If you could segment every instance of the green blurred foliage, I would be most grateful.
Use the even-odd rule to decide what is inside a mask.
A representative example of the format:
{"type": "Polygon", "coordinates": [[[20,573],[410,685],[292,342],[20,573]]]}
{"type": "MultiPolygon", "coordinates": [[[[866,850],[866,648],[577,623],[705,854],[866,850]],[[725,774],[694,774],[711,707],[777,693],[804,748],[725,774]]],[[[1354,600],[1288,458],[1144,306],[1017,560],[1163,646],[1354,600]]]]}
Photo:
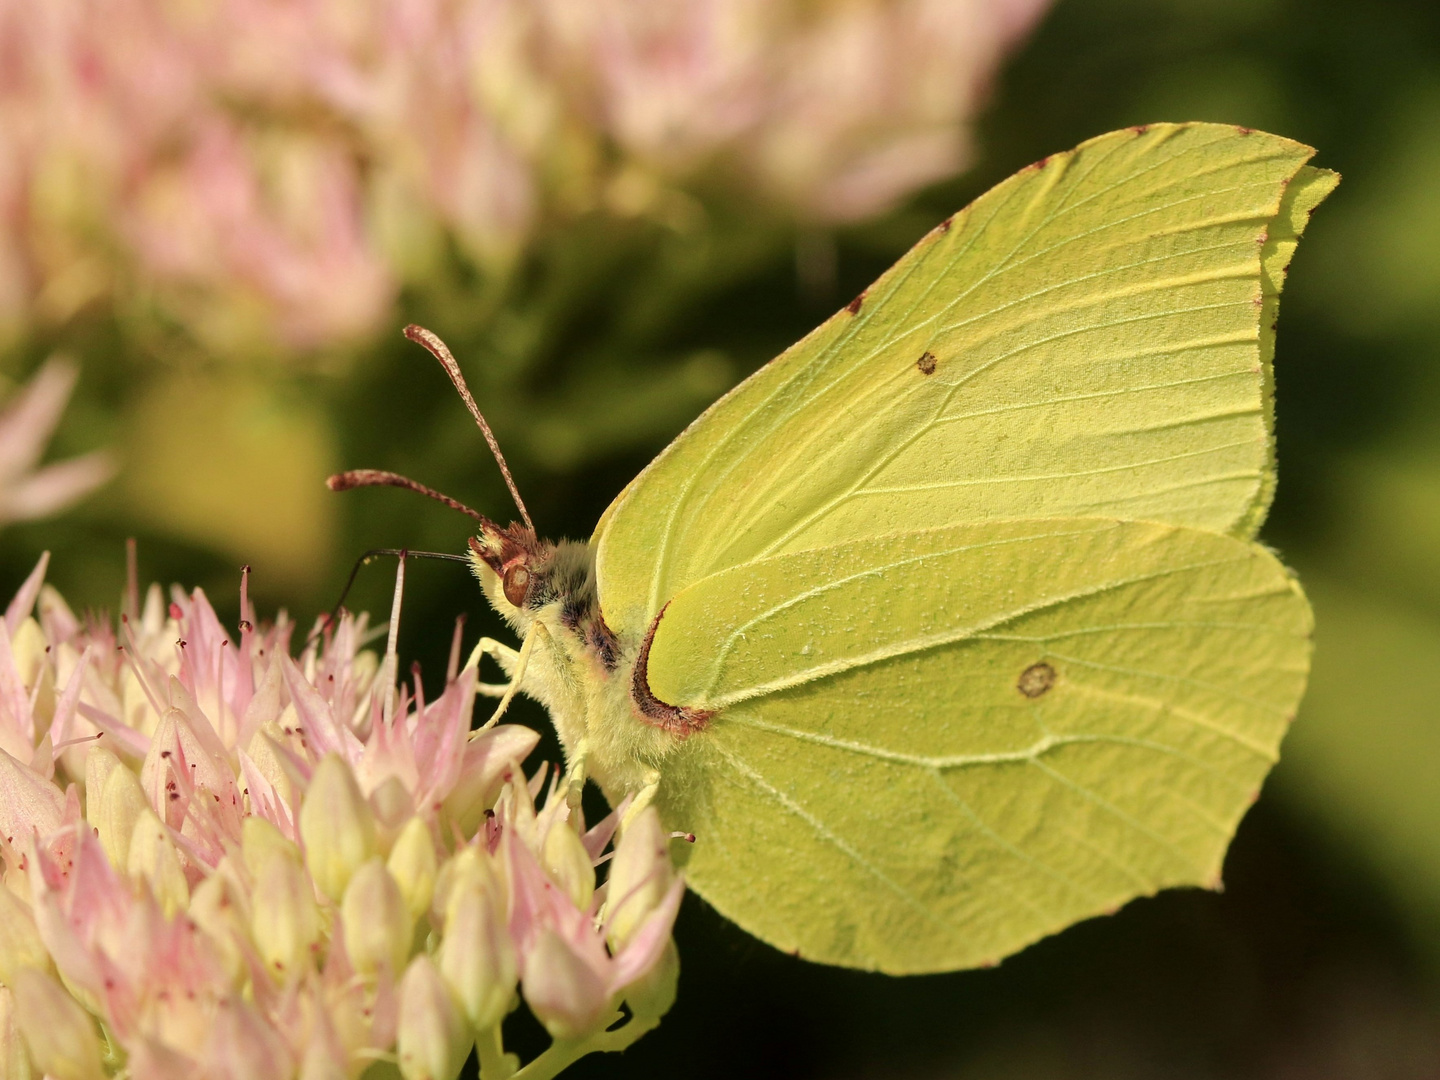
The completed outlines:
{"type": "MultiPolygon", "coordinates": [[[[440,370],[397,332],[410,319],[437,330],[459,356],[544,533],[584,536],[622,485],[704,405],[856,293],[936,221],[1021,165],[1103,131],[1143,121],[1201,119],[1263,127],[1310,143],[1345,180],[1306,234],[1284,295],[1277,361],[1281,485],[1266,539],[1300,570],[1318,611],[1314,682],[1273,783],[1235,842],[1224,895],[1171,894],[1066,932],[992,971],[901,981],[801,965],[748,939],[691,898],[681,923],[682,991],[674,1014],[620,1061],[587,1061],[576,1076],[935,1077],[1430,1077],[1440,1055],[1440,517],[1440,7],[1431,0],[1062,0],[996,85],[977,168],[882,220],[831,234],[807,233],[716,194],[668,224],[595,216],[543,235],[506,281],[483,279],[454,251],[430,289],[405,295],[394,333],[332,375],[235,377],[165,355],[166,338],[91,317],[54,340],[30,342],[12,367],[26,371],[56,346],[80,356],[87,372],[54,454],[114,445],[151,480],[119,482],[59,521],[12,528],[0,537],[0,571],[12,586],[43,546],[57,551],[52,578],[77,605],[113,606],[121,585],[123,536],[139,535],[144,570],[204,586],[233,619],[239,562],[254,562],[259,603],[286,603],[304,619],[333,600],[355,554],[374,545],[460,550],[466,521],[392,489],[330,496],[318,484],[332,467],[383,467],[406,473],[499,517],[510,512],[494,465],[440,370]],[[195,493],[185,521],[164,508],[188,484],[195,493]]],[[[408,578],[403,644],[433,678],[443,667],[453,618],[469,614],[468,637],[499,629],[455,567],[415,564],[408,578]]],[[[386,611],[391,574],[377,567],[363,573],[352,606],[386,611]]]]}

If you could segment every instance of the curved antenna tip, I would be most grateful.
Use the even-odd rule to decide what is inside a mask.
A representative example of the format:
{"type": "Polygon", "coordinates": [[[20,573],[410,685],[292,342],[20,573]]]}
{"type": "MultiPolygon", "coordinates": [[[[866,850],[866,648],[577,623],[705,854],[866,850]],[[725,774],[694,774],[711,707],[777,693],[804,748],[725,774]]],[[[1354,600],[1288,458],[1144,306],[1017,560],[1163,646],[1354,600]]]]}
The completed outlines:
{"type": "Polygon", "coordinates": [[[534,534],[533,523],[520,495],[498,443],[469,389],[457,362],[448,348],[440,338],[428,329],[412,323],[407,325],[403,332],[405,337],[427,349],[441,364],[479,427],[500,469],[505,482],[527,528],[534,534]]]}
{"type": "Polygon", "coordinates": [[[483,515],[457,500],[438,491],[402,475],[385,470],[367,469],[357,469],[335,474],[327,478],[326,485],[331,491],[338,492],[373,486],[392,486],[412,491],[435,500],[484,524],[490,524],[483,515]]]}

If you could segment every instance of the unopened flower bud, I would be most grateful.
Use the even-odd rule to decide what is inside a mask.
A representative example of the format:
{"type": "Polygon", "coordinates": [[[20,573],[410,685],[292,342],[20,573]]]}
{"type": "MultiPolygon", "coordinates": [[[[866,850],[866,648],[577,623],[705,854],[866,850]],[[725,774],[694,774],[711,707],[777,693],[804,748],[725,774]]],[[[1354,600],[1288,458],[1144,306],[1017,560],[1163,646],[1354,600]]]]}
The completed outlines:
{"type": "Polygon", "coordinates": [[[540,931],[525,961],[522,978],[524,997],[531,1010],[555,1039],[581,1039],[597,1031],[611,1016],[610,996],[603,977],[554,930],[546,928],[540,931]]]}
{"type": "MultiPolygon", "coordinates": [[[[179,855],[164,826],[154,812],[147,808],[136,820],[128,846],[127,872],[131,878],[146,882],[167,917],[185,908],[189,902],[189,887],[179,855]]],[[[116,773],[107,784],[114,780],[116,773]]]]}
{"type": "Polygon", "coordinates": [[[289,1077],[293,1075],[294,1062],[289,1048],[279,1033],[252,1004],[236,996],[219,1001],[200,1055],[201,1067],[199,1071],[205,1077],[226,1077],[235,1080],[254,1078],[289,1077]]]}
{"type": "Polygon", "coordinates": [[[18,972],[22,969],[33,968],[45,971],[50,970],[50,957],[33,919],[29,905],[8,889],[0,888],[0,983],[13,987],[18,972]]]}
{"type": "Polygon", "coordinates": [[[350,768],[338,754],[326,755],[316,768],[304,797],[299,816],[300,832],[305,844],[307,865],[318,887],[333,900],[340,900],[354,871],[376,853],[376,839],[373,812],[360,791],[350,768]]]}
{"type": "Polygon", "coordinates": [[[23,1037],[36,1072],[61,1080],[98,1080],[102,1075],[98,1033],[91,1018],[54,978],[34,969],[21,969],[14,985],[16,1023],[23,1037]]]}
{"type": "Polygon", "coordinates": [[[390,852],[387,865],[404,898],[412,920],[419,920],[429,908],[436,884],[437,864],[434,841],[426,824],[420,817],[412,817],[402,828],[390,852]]]}
{"type": "Polygon", "coordinates": [[[398,1065],[404,1080],[451,1080],[458,1075],[470,1049],[471,1031],[449,988],[429,957],[422,954],[411,962],[401,983],[397,1037],[398,1065]]]}
{"type": "Polygon", "coordinates": [[[630,939],[643,921],[664,899],[675,878],[668,852],[668,838],[653,807],[647,807],[626,825],[617,845],[607,881],[608,935],[612,948],[619,950],[630,939]]]}
{"type": "Polygon", "coordinates": [[[32,691],[44,668],[49,645],[39,624],[33,617],[27,616],[16,629],[11,641],[11,652],[14,668],[27,692],[32,691]]]}
{"type": "Polygon", "coordinates": [[[330,1040],[312,1037],[305,1048],[297,1080],[349,1080],[346,1058],[342,1048],[331,1045],[330,1040]]]}
{"type": "MultiPolygon", "coordinates": [[[[244,948],[249,939],[248,923],[235,888],[226,872],[217,872],[208,875],[198,883],[192,894],[188,914],[215,946],[228,975],[237,982],[242,980],[247,968],[244,948]]],[[[222,862],[221,871],[227,869],[222,862]]]]}
{"type": "Polygon", "coordinates": [[[341,917],[348,954],[355,970],[369,974],[385,966],[392,975],[401,972],[410,953],[414,923],[400,889],[382,860],[376,856],[358,868],[352,876],[341,905],[341,917]]]}
{"type": "Polygon", "coordinates": [[[283,835],[274,824],[262,817],[248,816],[242,820],[241,839],[242,856],[246,867],[252,877],[257,877],[272,854],[278,854],[296,861],[300,858],[298,847],[283,835]]]}
{"type": "Polygon", "coordinates": [[[593,863],[576,832],[567,822],[555,821],[548,831],[543,842],[542,861],[551,877],[581,910],[587,909],[595,891],[595,879],[593,863]]]}
{"type": "Polygon", "coordinates": [[[251,935],[256,947],[267,966],[278,979],[310,962],[311,948],[321,935],[321,921],[311,882],[299,861],[286,847],[293,848],[275,833],[281,844],[265,845],[263,841],[251,843],[252,835],[259,836],[264,831],[247,828],[256,818],[247,819],[243,842],[246,860],[255,878],[252,896],[251,935]],[[252,863],[252,847],[256,857],[252,863]]]}
{"type": "Polygon", "coordinates": [[[647,971],[625,988],[623,996],[637,1018],[648,1019],[658,1019],[667,1013],[677,998],[679,969],[678,950],[671,939],[656,961],[647,971]]]}
{"type": "Polygon", "coordinates": [[[458,997],[467,1016],[477,1030],[484,1030],[500,1022],[509,1010],[517,980],[517,961],[497,896],[472,876],[452,890],[448,899],[444,935],[438,956],[440,972],[458,997]]]}
{"type": "Polygon", "coordinates": [[[86,760],[86,804],[87,820],[97,831],[101,845],[112,866],[125,869],[129,864],[129,846],[137,821],[150,807],[137,777],[116,755],[101,746],[90,747],[86,760]]]}
{"type": "Polygon", "coordinates": [[[389,846],[383,837],[387,835],[392,843],[399,829],[414,813],[415,808],[413,795],[399,776],[391,774],[378,784],[370,793],[367,800],[376,818],[378,835],[382,837],[380,844],[383,850],[389,846]]]}
{"type": "Polygon", "coordinates": [[[488,853],[468,844],[444,863],[438,872],[431,907],[431,916],[443,931],[448,913],[449,898],[460,888],[468,882],[473,882],[497,899],[505,895],[496,859],[488,853]]]}
{"type": "Polygon", "coordinates": [[[37,1075],[31,1067],[28,1052],[15,1024],[15,1003],[13,993],[7,986],[0,986],[0,1076],[8,1080],[32,1080],[37,1075]]]}

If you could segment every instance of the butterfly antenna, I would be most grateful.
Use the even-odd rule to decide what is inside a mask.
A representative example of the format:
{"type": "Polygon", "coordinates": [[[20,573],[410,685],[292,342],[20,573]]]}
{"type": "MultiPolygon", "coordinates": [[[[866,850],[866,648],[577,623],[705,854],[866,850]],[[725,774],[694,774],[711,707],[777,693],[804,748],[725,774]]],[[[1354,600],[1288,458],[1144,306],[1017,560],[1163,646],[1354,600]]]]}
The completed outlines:
{"type": "Polygon", "coordinates": [[[335,474],[326,479],[326,484],[330,490],[338,492],[369,486],[393,486],[412,491],[433,499],[478,521],[489,524],[489,520],[481,514],[458,500],[400,474],[377,469],[358,469],[335,474]]]}
{"type": "Polygon", "coordinates": [[[525,524],[534,533],[534,527],[493,432],[477,406],[460,369],[448,347],[432,332],[415,324],[405,326],[404,334],[408,339],[424,347],[441,363],[481,431],[500,469],[507,486],[525,524]]]}
{"type": "Polygon", "coordinates": [[[418,551],[403,549],[372,549],[363,553],[355,562],[339,597],[328,616],[313,629],[305,642],[307,646],[327,628],[337,623],[345,600],[354,584],[361,568],[380,555],[401,558],[425,558],[463,563],[468,565],[470,560],[466,557],[449,553],[418,551]]]}

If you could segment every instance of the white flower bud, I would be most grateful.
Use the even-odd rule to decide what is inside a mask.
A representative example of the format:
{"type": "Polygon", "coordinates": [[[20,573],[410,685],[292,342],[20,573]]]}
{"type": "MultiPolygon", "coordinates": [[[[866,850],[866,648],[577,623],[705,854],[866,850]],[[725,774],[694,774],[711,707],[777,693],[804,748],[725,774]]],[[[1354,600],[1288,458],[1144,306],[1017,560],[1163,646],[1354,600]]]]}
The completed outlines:
{"type": "Polygon", "coordinates": [[[445,930],[438,956],[439,970],[459,999],[467,1016],[478,1031],[490,1028],[504,1018],[514,997],[517,978],[517,962],[498,897],[472,874],[450,891],[444,924],[445,930]]]}
{"type": "MultiPolygon", "coordinates": [[[[44,671],[49,644],[38,622],[32,617],[27,616],[16,629],[11,641],[11,650],[14,667],[27,693],[33,691],[37,680],[44,671]]],[[[50,703],[53,710],[53,683],[50,703]]]]}
{"type": "Polygon", "coordinates": [[[304,797],[299,816],[300,832],[305,844],[307,865],[317,885],[324,894],[337,901],[343,896],[352,874],[377,852],[373,812],[361,792],[350,768],[338,754],[326,755],[316,768],[304,797]]]}
{"type": "Polygon", "coordinates": [[[421,918],[429,908],[436,884],[437,864],[434,841],[426,824],[420,817],[413,817],[401,828],[386,864],[399,887],[413,921],[421,918]]]}
{"type": "Polygon", "coordinates": [[[290,1050],[279,1033],[253,1005],[236,996],[218,1001],[201,1053],[199,1073],[203,1076],[239,1080],[265,1080],[292,1076],[294,1065],[290,1050]]]}
{"type": "Polygon", "coordinates": [[[392,774],[388,776],[370,791],[368,801],[377,819],[377,826],[389,831],[391,838],[395,836],[397,831],[415,812],[414,797],[400,777],[392,774]]]}
{"type": "Polygon", "coordinates": [[[8,889],[0,888],[0,983],[13,987],[17,973],[23,968],[32,968],[47,972],[51,966],[50,957],[37,928],[28,904],[8,889]]]}
{"type": "Polygon", "coordinates": [[[618,950],[628,941],[644,920],[664,899],[674,880],[674,873],[668,852],[668,838],[653,807],[647,807],[626,825],[617,845],[607,881],[608,935],[612,948],[618,950]]]}
{"type": "Polygon", "coordinates": [[[341,919],[350,960],[357,971],[370,974],[385,966],[392,975],[402,971],[409,956],[414,924],[401,891],[383,861],[376,856],[358,868],[352,876],[341,905],[341,919]]]}
{"type": "Polygon", "coordinates": [[[248,816],[242,820],[242,855],[246,868],[252,877],[258,877],[261,869],[272,854],[279,854],[296,861],[300,858],[298,847],[283,835],[274,824],[262,817],[248,816]]]}
{"type": "MultiPolygon", "coordinates": [[[[189,902],[189,888],[179,854],[159,818],[147,807],[137,818],[128,845],[127,872],[131,878],[145,881],[167,917],[185,909],[189,902]]],[[[113,773],[106,786],[117,779],[118,773],[113,773]]]]}
{"type": "Polygon", "coordinates": [[[267,967],[280,982],[288,973],[311,962],[311,949],[321,934],[321,921],[312,886],[292,845],[271,826],[256,817],[245,820],[242,843],[246,863],[255,879],[252,894],[251,937],[267,967]]]}
{"type": "MultiPolygon", "coordinates": [[[[486,851],[467,845],[444,863],[438,872],[430,909],[432,918],[443,932],[448,914],[449,899],[455,891],[467,882],[475,882],[498,901],[505,893],[497,860],[486,851]]],[[[503,904],[500,904],[504,919],[503,904]]]]}
{"type": "Polygon", "coordinates": [[[575,831],[566,821],[553,821],[545,837],[541,854],[543,864],[550,875],[581,911],[588,908],[595,890],[595,878],[592,860],[575,831]]]}
{"type": "Polygon", "coordinates": [[[679,966],[678,953],[674,941],[670,939],[654,964],[637,979],[624,989],[623,996],[637,1018],[648,1019],[658,1019],[667,1013],[676,999],[678,990],[679,966]]]}
{"type": "Polygon", "coordinates": [[[223,863],[217,872],[208,875],[198,883],[192,894],[189,910],[190,917],[213,943],[228,975],[238,983],[248,974],[244,949],[249,941],[248,920],[242,906],[243,898],[239,896],[229,877],[228,867],[223,863]]]}
{"type": "Polygon", "coordinates": [[[7,1080],[33,1080],[37,1076],[32,1068],[24,1041],[15,1025],[15,1003],[13,993],[7,986],[0,986],[0,1076],[7,1080]]]}
{"type": "Polygon", "coordinates": [[[129,845],[137,821],[150,807],[137,777],[117,756],[108,750],[98,746],[90,748],[86,761],[86,804],[87,820],[97,831],[101,845],[112,866],[123,869],[129,865],[129,845]]]}
{"type": "Polygon", "coordinates": [[[312,1037],[305,1048],[299,1071],[298,1080],[349,1080],[349,1074],[343,1053],[337,1053],[337,1049],[329,1044],[329,1040],[312,1037]]]}
{"type": "Polygon", "coordinates": [[[55,979],[45,973],[32,969],[21,969],[14,984],[16,1024],[24,1039],[36,1071],[59,1080],[98,1080],[102,1075],[99,1036],[92,1019],[55,979]]]}
{"type": "Polygon", "coordinates": [[[448,986],[428,956],[420,955],[411,962],[401,983],[397,1037],[398,1065],[404,1080],[453,1080],[458,1074],[469,1052],[472,1034],[448,986]]]}
{"type": "Polygon", "coordinates": [[[524,963],[522,982],[525,999],[531,1010],[555,1039],[582,1039],[598,1030],[611,1016],[610,996],[604,978],[555,931],[545,927],[540,931],[524,963]]]}

